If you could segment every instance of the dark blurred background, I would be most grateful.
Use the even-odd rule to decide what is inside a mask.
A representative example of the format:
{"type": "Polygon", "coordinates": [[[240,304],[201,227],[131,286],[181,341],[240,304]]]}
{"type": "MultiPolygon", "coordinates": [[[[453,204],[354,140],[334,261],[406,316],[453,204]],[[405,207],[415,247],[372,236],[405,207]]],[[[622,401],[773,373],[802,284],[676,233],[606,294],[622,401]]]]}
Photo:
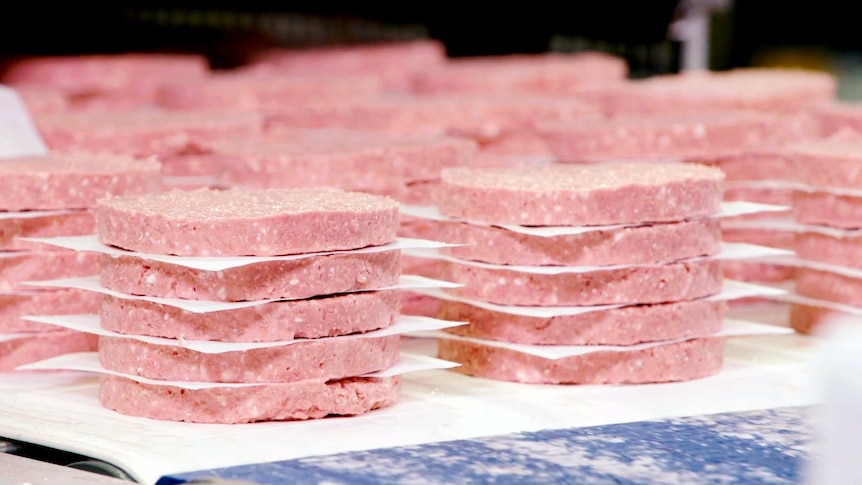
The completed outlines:
{"type": "MultiPolygon", "coordinates": [[[[428,37],[444,42],[450,57],[524,52],[602,50],[628,58],[635,76],[677,71],[679,64],[679,44],[668,37],[668,27],[674,18],[677,0],[604,0],[557,3],[543,2],[496,3],[492,6],[450,2],[180,2],[115,2],[94,6],[70,2],[43,4],[23,2],[0,12],[0,58],[22,55],[139,51],[177,51],[207,54],[215,68],[241,64],[251,50],[266,46],[294,47],[408,39],[428,37]]],[[[728,2],[728,8],[712,16],[711,68],[718,69],[757,65],[776,65],[833,70],[855,70],[862,37],[856,34],[855,2],[824,0],[815,3],[768,0],[738,0],[728,2]]]]}

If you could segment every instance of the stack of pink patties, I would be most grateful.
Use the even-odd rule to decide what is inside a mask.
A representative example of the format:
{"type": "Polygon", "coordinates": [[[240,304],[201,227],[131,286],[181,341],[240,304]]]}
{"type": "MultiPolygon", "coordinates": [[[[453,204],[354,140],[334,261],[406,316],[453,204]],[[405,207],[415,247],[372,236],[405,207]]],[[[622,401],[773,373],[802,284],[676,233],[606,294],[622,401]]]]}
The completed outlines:
{"type": "Polygon", "coordinates": [[[147,335],[182,340],[216,340],[226,342],[280,342],[302,337],[312,340],[219,353],[203,353],[179,346],[158,345],[124,337],[101,337],[98,347],[103,368],[130,375],[165,381],[223,383],[227,386],[182,390],[171,384],[143,383],[129,377],[106,375],[101,382],[100,399],[104,406],[125,414],[177,421],[230,423],[318,418],[330,415],[355,415],[396,403],[401,385],[398,377],[366,378],[360,376],[392,367],[399,359],[399,335],[323,339],[390,327],[398,317],[400,299],[397,291],[374,291],[396,284],[401,274],[400,250],[358,253],[345,251],[389,244],[396,240],[399,208],[394,200],[381,196],[331,189],[307,188],[303,189],[177,191],[140,197],[112,198],[101,202],[98,209],[98,230],[100,242],[139,253],[201,257],[296,255],[213,271],[149,259],[138,254],[103,258],[100,281],[105,288],[129,295],[228,302],[261,301],[261,305],[198,315],[150,301],[107,297],[102,302],[101,323],[105,329],[129,335],[147,335]],[[255,386],[237,387],[229,384],[254,382],[255,386]]]}
{"type": "Polygon", "coordinates": [[[157,157],[163,166],[163,175],[173,177],[214,176],[218,170],[207,147],[214,140],[242,139],[261,134],[263,125],[262,116],[252,113],[236,113],[205,111],[176,112],[159,109],[143,109],[138,110],[103,112],[71,112],[47,114],[37,119],[37,126],[47,145],[52,149],[64,151],[75,150],[96,153],[113,153],[138,157],[157,157]]]}
{"type": "Polygon", "coordinates": [[[201,81],[210,70],[205,57],[194,55],[160,54],[118,54],[53,57],[38,57],[22,59],[8,66],[0,77],[0,83],[27,90],[38,88],[60,92],[68,109],[124,110],[155,105],[155,96],[160,84],[178,79],[201,81]]]}
{"type": "Polygon", "coordinates": [[[30,323],[21,318],[28,315],[71,314],[92,311],[98,307],[98,300],[89,294],[74,290],[37,290],[21,283],[35,281],[98,274],[99,259],[94,255],[78,253],[22,240],[28,238],[82,235],[92,233],[95,227],[94,209],[98,198],[111,195],[137,194],[160,190],[159,163],[152,161],[140,161],[129,157],[55,153],[50,155],[0,159],[0,280],[0,335],[0,371],[9,371],[22,364],[65,353],[95,349],[96,340],[91,336],[30,323]]]}
{"type": "Polygon", "coordinates": [[[720,252],[720,223],[714,216],[721,207],[723,174],[718,169],[692,164],[597,164],[593,165],[558,165],[539,168],[453,169],[445,171],[438,201],[441,214],[464,222],[447,222],[441,232],[443,241],[468,245],[447,249],[442,277],[465,286],[448,292],[454,298],[442,298],[440,316],[470,324],[448,331],[468,338],[443,338],[439,343],[439,357],[463,364],[456,370],[475,376],[530,383],[638,383],[687,380],[718,373],[723,361],[723,338],[713,336],[722,329],[724,303],[700,299],[721,293],[723,284],[720,261],[709,257],[720,252]],[[657,344],[645,349],[594,352],[551,360],[497,345],[499,341],[528,345],[559,346],[657,344]],[[499,309],[506,307],[589,307],[615,305],[586,313],[560,313],[552,317],[528,317],[499,309]],[[553,226],[571,229],[587,226],[614,226],[602,229],[563,231],[560,235],[537,236],[503,226],[553,226]]]}
{"type": "Polygon", "coordinates": [[[862,308],[862,219],[862,141],[842,142],[832,140],[797,145],[790,150],[800,182],[806,184],[807,188],[797,191],[793,203],[794,218],[802,227],[796,238],[796,251],[801,260],[796,271],[796,293],[809,300],[792,305],[791,326],[801,333],[814,333],[841,305],[862,308]]]}

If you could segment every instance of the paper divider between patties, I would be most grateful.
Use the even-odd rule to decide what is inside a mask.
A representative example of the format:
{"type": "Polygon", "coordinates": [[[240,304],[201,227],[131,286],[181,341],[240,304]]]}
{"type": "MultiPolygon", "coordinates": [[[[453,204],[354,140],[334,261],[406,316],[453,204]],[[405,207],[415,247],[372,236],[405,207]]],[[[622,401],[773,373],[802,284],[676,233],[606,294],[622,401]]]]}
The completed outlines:
{"type": "Polygon", "coordinates": [[[47,324],[106,337],[131,339],[154,345],[180,347],[196,352],[211,354],[219,354],[231,352],[239,352],[257,349],[284,347],[311,342],[331,341],[342,339],[378,338],[421,331],[440,330],[466,324],[466,322],[456,322],[426,317],[401,315],[393,325],[381,329],[368,332],[311,339],[300,338],[286,341],[266,342],[232,342],[173,339],[121,333],[106,330],[101,327],[99,315],[90,314],[84,315],[28,316],[23,318],[29,321],[47,324]]]}
{"type": "MultiPolygon", "coordinates": [[[[106,369],[100,364],[97,352],[81,352],[68,354],[21,366],[15,370],[61,370],[76,371],[121,377],[145,384],[174,387],[191,390],[264,386],[279,383],[263,383],[259,382],[249,383],[202,382],[157,380],[141,376],[123,373],[106,369]]],[[[424,355],[401,353],[398,363],[387,369],[355,377],[368,378],[383,378],[399,376],[408,373],[428,370],[447,369],[459,366],[460,364],[424,355]]]]}
{"type": "MultiPolygon", "coordinates": [[[[278,299],[234,302],[155,297],[127,294],[105,288],[99,282],[99,276],[75,278],[23,283],[28,286],[52,288],[71,288],[94,292],[122,299],[146,301],[177,308],[194,313],[207,313],[252,307],[264,304],[302,300],[306,298],[288,299],[278,299]]],[[[414,290],[428,288],[458,288],[464,285],[414,275],[400,275],[398,284],[371,290],[357,290],[338,294],[362,293],[376,291],[389,291],[414,290]]],[[[323,297],[336,295],[318,295],[323,297]]]]}
{"type": "Polygon", "coordinates": [[[504,270],[525,273],[549,275],[566,274],[576,274],[632,268],[656,268],[672,264],[722,260],[758,260],[769,257],[792,255],[793,251],[745,243],[731,243],[723,242],[721,252],[713,255],[696,257],[667,263],[630,264],[599,266],[554,266],[504,265],[488,263],[459,258],[439,253],[436,249],[404,250],[403,255],[442,261],[491,270],[504,270]]]}
{"type": "Polygon", "coordinates": [[[266,256],[186,257],[143,253],[125,250],[100,243],[96,235],[49,238],[21,238],[26,241],[53,245],[81,252],[94,252],[117,257],[121,256],[161,262],[203,271],[222,271],[259,263],[275,261],[295,261],[315,257],[331,255],[372,254],[391,251],[411,249],[432,249],[459,246],[455,244],[420,239],[399,237],[393,243],[350,250],[329,251],[279,256],[266,256]]]}
{"type": "Polygon", "coordinates": [[[90,211],[86,209],[72,209],[68,210],[43,210],[21,211],[4,211],[0,210],[0,220],[17,219],[25,219],[47,217],[85,213],[90,211]]]}
{"type": "Polygon", "coordinates": [[[0,344],[12,341],[26,338],[35,337],[41,334],[37,332],[21,332],[17,333],[0,334],[0,344]]]}
{"type": "Polygon", "coordinates": [[[611,345],[535,345],[459,336],[441,331],[420,332],[407,334],[412,337],[464,341],[492,347],[512,350],[516,352],[532,355],[546,359],[553,360],[599,352],[627,352],[641,350],[703,338],[712,338],[763,335],[788,334],[794,332],[790,328],[744,321],[725,319],[722,328],[719,332],[707,335],[693,336],[666,341],[651,342],[627,346],[611,345]]]}
{"type": "MultiPolygon", "coordinates": [[[[627,224],[584,226],[527,226],[508,224],[495,224],[474,220],[467,220],[446,216],[435,206],[419,206],[401,204],[400,209],[401,215],[415,218],[441,222],[456,222],[479,226],[491,226],[526,235],[541,237],[552,237],[581,234],[598,231],[606,231],[662,224],[673,224],[673,222],[665,222],[659,223],[643,222],[627,224]]],[[[753,202],[739,201],[726,201],[722,203],[722,212],[706,217],[726,218],[768,212],[785,212],[791,207],[753,202]]]]}
{"type": "MultiPolygon", "coordinates": [[[[611,310],[635,306],[643,306],[639,304],[624,304],[581,306],[530,306],[502,305],[484,301],[456,296],[447,292],[432,288],[411,290],[419,294],[448,301],[456,302],[495,312],[527,317],[540,318],[550,318],[562,316],[575,316],[593,312],[611,310]]],[[[777,297],[787,294],[786,290],[767,286],[731,280],[724,280],[722,291],[717,294],[691,301],[713,302],[726,301],[755,297],[777,297]]]]}

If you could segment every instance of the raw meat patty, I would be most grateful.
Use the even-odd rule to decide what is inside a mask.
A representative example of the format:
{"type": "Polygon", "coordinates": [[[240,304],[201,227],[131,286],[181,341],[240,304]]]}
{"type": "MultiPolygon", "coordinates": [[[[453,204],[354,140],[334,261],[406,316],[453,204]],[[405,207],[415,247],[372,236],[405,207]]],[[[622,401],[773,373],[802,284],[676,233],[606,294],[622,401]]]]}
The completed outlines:
{"type": "Polygon", "coordinates": [[[0,293],[0,333],[37,332],[60,328],[39,323],[22,320],[22,316],[44,315],[48,314],[53,315],[88,314],[98,313],[101,296],[95,293],[74,289],[62,289],[58,290],[32,291],[13,293],[0,293]]]}
{"type": "Polygon", "coordinates": [[[157,104],[171,109],[190,110],[208,110],[253,111],[277,107],[284,108],[309,103],[332,102],[348,102],[352,100],[375,96],[381,92],[380,82],[372,76],[355,75],[347,78],[310,76],[281,76],[244,71],[212,73],[203,83],[198,80],[178,80],[162,85],[156,95],[157,104]]]}
{"type": "Polygon", "coordinates": [[[862,306],[862,279],[853,278],[849,276],[806,268],[798,268],[795,273],[796,279],[796,292],[801,295],[816,299],[857,306],[862,306]]]}
{"type": "Polygon", "coordinates": [[[233,182],[256,187],[297,187],[331,186],[353,190],[375,188],[393,181],[404,183],[438,179],[443,168],[469,165],[473,162],[478,149],[476,143],[470,140],[429,135],[387,135],[344,130],[303,130],[291,129],[272,132],[264,139],[237,140],[213,145],[213,149],[222,156],[223,178],[233,182]]]}
{"type": "Polygon", "coordinates": [[[63,354],[79,352],[91,352],[96,350],[98,338],[93,335],[66,330],[44,331],[23,338],[0,342],[0,372],[9,372],[22,365],[43,360],[63,354]]]}
{"type": "Polygon", "coordinates": [[[795,274],[796,269],[792,266],[778,265],[745,261],[723,261],[722,267],[725,278],[739,281],[760,282],[767,283],[788,281],[793,279],[795,274]]]}
{"type": "Polygon", "coordinates": [[[0,251],[17,251],[29,249],[55,250],[57,246],[22,241],[18,238],[45,238],[63,236],[73,236],[93,234],[96,226],[94,213],[89,211],[81,211],[67,214],[24,218],[0,219],[0,251]]]}
{"type": "Polygon", "coordinates": [[[357,415],[396,404],[400,396],[401,383],[400,377],[380,378],[353,378],[327,382],[315,380],[245,387],[190,390],[167,386],[142,384],[126,378],[113,376],[102,376],[99,392],[100,403],[105,407],[124,414],[163,420],[208,423],[234,424],[265,421],[301,420],[321,418],[328,416],[357,415]]]}
{"type": "Polygon", "coordinates": [[[669,222],[717,213],[721,205],[723,174],[717,169],[693,164],[641,164],[560,165],[490,169],[447,169],[443,173],[438,203],[442,212],[452,217],[502,224],[541,225],[597,225],[644,222],[669,222]]]}
{"type": "Polygon", "coordinates": [[[21,286],[20,283],[31,281],[40,281],[83,276],[92,276],[98,272],[100,258],[99,254],[69,251],[25,251],[23,252],[0,252],[0,292],[25,289],[31,290],[35,287],[27,286],[21,286]]]}
{"type": "Polygon", "coordinates": [[[783,69],[744,68],[721,72],[699,72],[671,75],[657,76],[620,85],[601,91],[598,96],[604,100],[608,112],[615,115],[638,113],[647,115],[671,111],[698,112],[738,109],[785,113],[801,111],[827,103],[834,99],[837,91],[837,80],[830,74],[810,71],[783,69]]]}
{"type": "Polygon", "coordinates": [[[549,318],[528,317],[496,312],[457,302],[441,301],[438,318],[453,321],[467,321],[469,325],[450,328],[447,332],[468,337],[538,345],[632,345],[640,343],[700,337],[721,331],[726,304],[722,302],[693,301],[655,305],[641,305],[569,316],[560,316],[549,318]]]}
{"type": "Polygon", "coordinates": [[[439,312],[440,300],[434,297],[408,292],[404,292],[402,296],[402,313],[406,315],[425,316],[435,318],[439,312]]]}
{"type": "Polygon", "coordinates": [[[716,219],[702,218],[676,223],[624,228],[608,231],[596,231],[568,236],[544,237],[526,235],[491,226],[483,226],[450,222],[440,224],[439,240],[467,245],[442,249],[445,253],[464,259],[499,264],[595,266],[601,265],[654,263],[671,262],[698,256],[712,255],[719,252],[721,239],[720,221],[716,219]]]}
{"type": "Polygon", "coordinates": [[[555,360],[548,359],[475,343],[443,339],[438,342],[438,356],[442,359],[460,363],[454,371],[478,377],[500,380],[539,384],[633,384],[684,381],[705,377],[719,372],[723,364],[724,338],[700,338],[679,343],[668,344],[637,351],[621,352],[598,352],[555,360]]]}
{"type": "Polygon", "coordinates": [[[371,331],[392,325],[399,315],[400,295],[398,291],[383,291],[347,294],[330,297],[271,303],[247,308],[207,313],[195,313],[147,301],[122,299],[109,296],[105,296],[101,304],[101,324],[103,328],[121,333],[193,340],[214,340],[238,342],[278,341],[300,338],[319,338],[371,331]]]}
{"type": "Polygon", "coordinates": [[[799,333],[811,335],[820,333],[827,326],[832,318],[841,317],[845,318],[849,315],[840,312],[824,308],[794,303],[790,307],[790,326],[799,333]]]}
{"type": "Polygon", "coordinates": [[[64,151],[76,150],[88,152],[111,153],[141,157],[208,153],[208,143],[235,137],[244,138],[261,134],[264,119],[261,114],[218,111],[181,112],[155,109],[113,110],[99,112],[67,112],[39,117],[37,126],[48,146],[53,150],[64,151]]]}
{"type": "Polygon", "coordinates": [[[341,379],[386,369],[398,363],[400,335],[368,338],[362,337],[311,340],[286,346],[256,349],[215,354],[198,352],[183,348],[145,343],[131,338],[100,337],[99,342],[99,357],[104,369],[161,380],[203,382],[244,382],[267,383],[290,382],[312,379],[321,380],[341,379]]]}
{"type": "Polygon", "coordinates": [[[85,209],[95,207],[98,199],[108,196],[139,194],[161,190],[160,164],[153,160],[136,160],[128,156],[112,155],[98,155],[79,153],[53,153],[48,155],[19,157],[0,160],[0,209],[8,211],[69,209],[85,209]]]}
{"type": "Polygon", "coordinates": [[[826,137],[841,133],[846,133],[849,129],[858,133],[862,133],[862,104],[858,103],[836,102],[818,108],[815,112],[816,118],[820,121],[823,136],[826,137]]]}
{"type": "Polygon", "coordinates": [[[355,192],[345,192],[332,189],[307,188],[298,189],[243,190],[239,189],[221,191],[205,189],[190,191],[177,191],[133,197],[121,197],[100,201],[97,211],[99,238],[102,243],[140,252],[189,256],[267,256],[353,249],[386,244],[395,240],[399,224],[398,203],[390,198],[355,192]]]}
{"type": "Polygon", "coordinates": [[[799,257],[806,260],[820,261],[837,265],[848,266],[862,268],[862,237],[834,237],[812,232],[800,233],[796,235],[796,251],[799,257]]]}
{"type": "Polygon", "coordinates": [[[695,161],[717,167],[724,172],[728,181],[750,181],[773,180],[784,180],[788,178],[794,165],[790,157],[782,151],[776,150],[772,151],[753,151],[744,153],[707,158],[695,161]]]}
{"type": "Polygon", "coordinates": [[[718,293],[722,287],[721,261],[706,260],[702,261],[652,266],[638,266],[621,269],[552,275],[525,273],[510,270],[486,269],[464,264],[442,262],[442,279],[466,285],[456,289],[447,290],[459,296],[505,305],[568,306],[589,306],[605,304],[640,304],[661,303],[695,299],[718,293]]]}
{"type": "Polygon", "coordinates": [[[528,54],[475,57],[451,60],[445,64],[428,69],[417,74],[414,87],[419,93],[462,93],[508,95],[523,93],[550,95],[567,95],[606,87],[610,84],[621,83],[628,75],[628,67],[623,59],[595,51],[572,54],[528,54]]]}
{"type": "Polygon", "coordinates": [[[782,211],[774,211],[760,212],[722,218],[727,222],[742,221],[788,219],[792,218],[792,207],[794,195],[794,190],[790,189],[768,188],[754,188],[734,187],[732,182],[727,184],[724,193],[724,201],[743,201],[784,206],[789,209],[782,211]]]}
{"type": "Polygon", "coordinates": [[[286,298],[299,299],[362,290],[374,290],[396,284],[401,273],[400,250],[375,253],[320,256],[288,261],[264,262],[221,271],[207,271],[191,269],[187,267],[130,257],[114,258],[104,254],[102,261],[100,281],[104,287],[127,294],[203,300],[238,301],[286,298]]]}
{"type": "Polygon", "coordinates": [[[745,112],[719,112],[721,113],[673,114],[652,115],[626,118],[614,118],[602,121],[586,121],[579,123],[550,123],[539,126],[539,133],[544,139],[552,155],[560,161],[571,162],[659,159],[699,159],[735,153],[765,146],[769,147],[796,141],[804,130],[793,119],[784,116],[745,112]]]}
{"type": "Polygon", "coordinates": [[[276,49],[265,51],[255,56],[253,60],[253,69],[280,75],[290,75],[345,76],[361,74],[378,76],[386,90],[409,91],[412,86],[412,80],[416,73],[446,62],[446,52],[442,43],[432,40],[417,40],[415,41],[391,42],[355,45],[344,47],[339,46],[298,49],[276,49]]]}
{"type": "Polygon", "coordinates": [[[815,193],[795,192],[793,202],[793,211],[794,219],[804,224],[815,224],[848,229],[862,228],[862,197],[845,196],[826,193],[815,193]]]}
{"type": "Polygon", "coordinates": [[[795,164],[794,178],[803,183],[817,187],[831,187],[855,189],[862,189],[862,141],[848,141],[822,140],[795,145],[789,151],[789,155],[793,157],[795,164]]]}
{"type": "Polygon", "coordinates": [[[726,228],[721,230],[722,239],[727,242],[740,242],[781,249],[794,250],[796,246],[796,233],[792,231],[782,231],[770,229],[734,229],[726,228]]]}
{"type": "Polygon", "coordinates": [[[398,234],[403,237],[424,239],[431,240],[440,240],[439,233],[441,222],[437,221],[402,216],[400,229],[398,234]]]}

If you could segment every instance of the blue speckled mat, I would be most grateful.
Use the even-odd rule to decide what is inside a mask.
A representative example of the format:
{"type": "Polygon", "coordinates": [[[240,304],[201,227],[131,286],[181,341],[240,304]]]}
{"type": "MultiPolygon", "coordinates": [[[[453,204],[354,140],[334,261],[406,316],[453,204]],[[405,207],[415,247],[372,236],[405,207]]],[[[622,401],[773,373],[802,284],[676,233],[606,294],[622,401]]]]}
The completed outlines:
{"type": "Polygon", "coordinates": [[[790,407],[760,411],[701,416],[595,427],[542,431],[315,457],[286,461],[195,472],[163,478],[158,485],[170,485],[196,479],[214,478],[241,480],[262,484],[490,484],[582,484],[586,485],[707,484],[800,484],[801,468],[807,459],[809,431],[806,425],[806,408],[790,407]]]}

